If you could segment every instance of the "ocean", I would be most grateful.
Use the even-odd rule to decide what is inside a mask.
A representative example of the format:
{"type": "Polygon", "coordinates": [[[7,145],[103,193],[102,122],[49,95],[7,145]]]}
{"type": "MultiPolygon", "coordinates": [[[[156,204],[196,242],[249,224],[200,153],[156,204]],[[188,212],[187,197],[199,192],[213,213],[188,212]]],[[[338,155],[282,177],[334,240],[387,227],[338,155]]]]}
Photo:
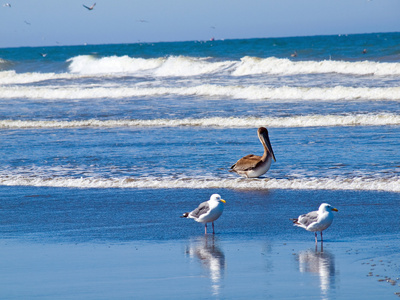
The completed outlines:
{"type": "Polygon", "coordinates": [[[370,34],[281,38],[19,48],[0,48],[0,297],[8,299],[242,299],[350,299],[391,299],[398,294],[400,161],[400,33],[370,34]],[[267,127],[276,161],[261,178],[246,179],[228,171],[239,158],[251,153],[261,155],[264,150],[256,135],[259,126],[267,127]],[[290,219],[318,208],[325,201],[339,210],[331,227],[324,231],[324,243],[314,247],[314,234],[293,226],[290,219]],[[226,200],[224,213],[215,223],[216,234],[204,236],[204,225],[179,217],[192,209],[216,192],[226,200]]]}
{"type": "Polygon", "coordinates": [[[0,130],[1,137],[0,186],[32,186],[90,188],[219,188],[257,190],[279,189],[366,190],[399,192],[400,147],[400,33],[381,33],[373,34],[238,40],[227,40],[115,45],[98,45],[0,49],[0,130]],[[259,126],[267,126],[277,160],[263,178],[247,180],[227,171],[242,156],[252,153],[261,155],[263,150],[255,132],[259,126]]]}

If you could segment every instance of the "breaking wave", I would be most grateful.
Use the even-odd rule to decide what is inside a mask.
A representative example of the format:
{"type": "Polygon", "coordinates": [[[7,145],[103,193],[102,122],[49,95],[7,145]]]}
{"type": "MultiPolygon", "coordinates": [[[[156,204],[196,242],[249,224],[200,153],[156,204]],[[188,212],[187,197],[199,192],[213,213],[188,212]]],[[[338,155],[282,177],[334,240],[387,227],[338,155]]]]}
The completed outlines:
{"type": "Polygon", "coordinates": [[[139,188],[162,189],[175,189],[179,188],[192,189],[212,189],[216,188],[231,189],[256,190],[277,189],[312,190],[349,190],[372,191],[400,192],[400,177],[384,178],[359,177],[351,178],[341,178],[343,177],[331,178],[275,179],[246,179],[238,178],[214,179],[178,178],[180,179],[168,178],[158,178],[154,177],[136,178],[74,178],[57,177],[47,178],[35,177],[13,176],[2,176],[0,179],[0,185],[5,186],[26,186],[49,187],[82,188],[139,188]]]}
{"type": "Polygon", "coordinates": [[[93,75],[97,74],[118,73],[157,76],[193,76],[216,73],[226,73],[236,76],[243,76],[261,74],[288,75],[303,74],[312,74],[333,73],[357,75],[397,76],[400,75],[400,63],[388,63],[368,61],[353,62],[328,60],[318,61],[293,61],[286,59],[272,57],[266,58],[251,57],[247,56],[240,59],[240,61],[227,60],[223,61],[215,61],[208,58],[202,58],[182,56],[175,56],[143,59],[145,58],[134,58],[127,56],[123,56],[97,57],[89,55],[82,55],[68,59],[70,72],[80,74],[89,74],[93,75]]]}
{"type": "Polygon", "coordinates": [[[81,128],[85,127],[98,128],[131,127],[179,127],[183,126],[190,127],[238,128],[251,128],[263,126],[273,127],[277,128],[282,127],[320,127],[343,126],[373,126],[400,125],[400,115],[396,114],[383,113],[381,114],[360,114],[338,115],[306,115],[287,117],[267,117],[263,118],[257,117],[243,117],[239,118],[235,117],[226,118],[220,117],[202,118],[198,119],[194,118],[175,119],[133,120],[99,120],[95,119],[74,121],[35,121],[13,120],[0,120],[0,128],[7,129],[38,128],[81,128]]]}
{"type": "Polygon", "coordinates": [[[44,73],[36,72],[18,73],[13,70],[6,71],[3,67],[8,67],[10,62],[0,59],[0,84],[24,84],[56,79],[72,79],[84,77],[113,76],[120,76],[177,77],[198,76],[220,74],[237,77],[262,74],[271,75],[281,75],[316,74],[334,73],[348,75],[357,75],[362,76],[366,75],[383,76],[400,76],[400,63],[391,63],[367,61],[352,62],[327,60],[321,61],[294,61],[286,59],[272,57],[266,58],[250,57],[246,56],[238,60],[223,60],[217,61],[207,57],[174,56],[153,58],[135,58],[127,56],[118,56],[98,57],[91,55],[80,55],[67,60],[68,69],[57,73],[44,73]]]}
{"type": "Polygon", "coordinates": [[[8,87],[6,86],[0,87],[0,99],[20,98],[31,99],[48,99],[52,100],[63,99],[88,99],[111,98],[124,98],[150,96],[192,96],[229,98],[234,99],[261,100],[283,100],[294,101],[305,100],[330,101],[353,100],[365,100],[369,101],[378,100],[385,100],[400,101],[400,87],[376,88],[359,88],[338,86],[336,87],[315,87],[311,88],[301,87],[281,87],[275,88],[259,86],[227,86],[206,84],[192,87],[157,87],[151,88],[129,87],[90,87],[86,88],[80,87],[28,87],[22,86],[8,87]]]}

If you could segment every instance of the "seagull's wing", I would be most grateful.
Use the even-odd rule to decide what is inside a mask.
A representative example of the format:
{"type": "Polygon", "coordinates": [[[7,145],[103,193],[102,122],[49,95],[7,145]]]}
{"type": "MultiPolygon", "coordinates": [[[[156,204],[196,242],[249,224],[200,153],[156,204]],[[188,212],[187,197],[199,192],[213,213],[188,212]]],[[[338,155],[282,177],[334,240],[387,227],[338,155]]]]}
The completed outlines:
{"type": "Polygon", "coordinates": [[[197,208],[190,213],[190,217],[191,216],[195,218],[199,218],[202,215],[207,213],[210,209],[210,207],[207,201],[202,203],[197,207],[197,208]]]}
{"type": "Polygon", "coordinates": [[[306,227],[307,227],[311,224],[317,221],[318,219],[318,211],[314,211],[300,216],[299,215],[298,222],[302,224],[306,227]]]}

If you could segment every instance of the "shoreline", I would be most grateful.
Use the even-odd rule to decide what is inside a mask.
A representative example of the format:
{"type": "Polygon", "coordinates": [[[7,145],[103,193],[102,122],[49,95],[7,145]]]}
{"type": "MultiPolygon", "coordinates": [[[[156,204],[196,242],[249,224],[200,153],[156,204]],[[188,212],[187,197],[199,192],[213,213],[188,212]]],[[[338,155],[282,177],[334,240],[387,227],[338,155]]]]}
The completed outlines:
{"type": "Polygon", "coordinates": [[[400,285],[397,261],[399,261],[398,242],[394,236],[383,236],[377,241],[373,238],[367,239],[328,241],[324,242],[324,251],[315,250],[313,241],[293,241],[271,240],[267,238],[251,239],[235,238],[217,234],[176,240],[160,241],[131,241],[120,244],[110,243],[48,243],[44,241],[32,242],[16,239],[0,240],[1,269],[0,296],[9,299],[28,299],[38,297],[42,299],[68,299],[73,298],[98,299],[120,299],[133,298],[172,299],[179,297],[188,297],[196,299],[208,298],[213,299],[225,298],[234,299],[288,299],[292,298],[347,299],[351,297],[366,299],[392,299],[400,290],[400,285]]]}

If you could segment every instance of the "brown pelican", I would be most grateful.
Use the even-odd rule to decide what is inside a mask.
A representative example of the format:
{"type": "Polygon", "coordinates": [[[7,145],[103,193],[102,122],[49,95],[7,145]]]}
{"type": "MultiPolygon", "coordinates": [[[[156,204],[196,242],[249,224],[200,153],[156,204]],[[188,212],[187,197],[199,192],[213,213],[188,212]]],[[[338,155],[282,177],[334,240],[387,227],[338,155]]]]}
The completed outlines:
{"type": "Polygon", "coordinates": [[[224,207],[223,203],[227,203],[224,201],[219,194],[214,194],[209,198],[211,199],[202,203],[193,211],[184,213],[180,218],[191,218],[200,223],[205,223],[205,234],[207,234],[207,223],[212,223],[213,234],[215,234],[214,227],[214,221],[218,219],[222,214],[224,207]]]}
{"type": "Polygon", "coordinates": [[[89,7],[85,5],[83,5],[86,9],[91,10],[93,10],[96,4],[95,2],[91,7],[89,7]]]}
{"type": "Polygon", "coordinates": [[[332,211],[338,211],[337,209],[326,203],[322,203],[319,207],[318,211],[313,211],[306,214],[300,215],[298,218],[292,219],[294,226],[301,227],[311,232],[315,232],[315,242],[317,246],[317,233],[319,230],[321,237],[321,245],[323,241],[322,231],[328,228],[332,223],[334,216],[332,211]]]}
{"type": "Polygon", "coordinates": [[[264,154],[261,156],[251,154],[244,157],[238,160],[235,164],[231,166],[231,171],[248,178],[255,178],[260,176],[267,172],[271,166],[272,160],[276,161],[272,147],[269,138],[267,129],[263,127],[260,127],[257,132],[259,138],[264,148],[264,154]]]}

